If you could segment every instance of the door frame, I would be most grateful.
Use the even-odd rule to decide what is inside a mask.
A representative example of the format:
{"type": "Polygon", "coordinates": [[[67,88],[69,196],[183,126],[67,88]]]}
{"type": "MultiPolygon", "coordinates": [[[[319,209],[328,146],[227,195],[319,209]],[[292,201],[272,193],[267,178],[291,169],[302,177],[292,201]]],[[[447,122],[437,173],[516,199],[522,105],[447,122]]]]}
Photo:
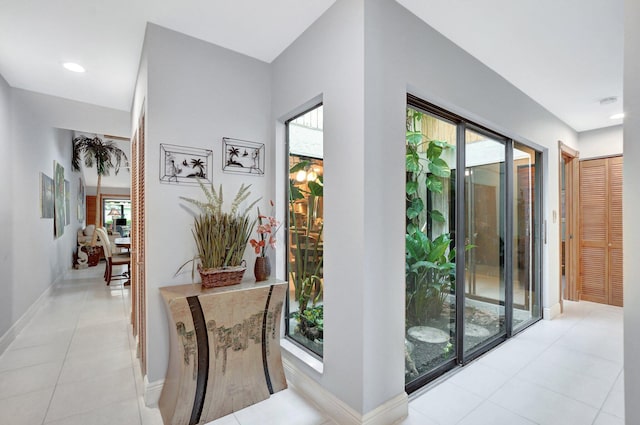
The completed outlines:
{"type": "Polygon", "coordinates": [[[565,229],[569,237],[565,244],[565,274],[566,284],[564,292],[562,285],[562,219],[558,221],[560,234],[559,247],[560,256],[559,281],[560,304],[563,311],[563,300],[579,301],[581,285],[579,270],[580,253],[579,248],[579,202],[580,196],[579,152],[558,140],[559,152],[559,177],[558,181],[560,208],[562,208],[562,173],[565,178],[565,195],[564,199],[565,213],[565,229]]]}

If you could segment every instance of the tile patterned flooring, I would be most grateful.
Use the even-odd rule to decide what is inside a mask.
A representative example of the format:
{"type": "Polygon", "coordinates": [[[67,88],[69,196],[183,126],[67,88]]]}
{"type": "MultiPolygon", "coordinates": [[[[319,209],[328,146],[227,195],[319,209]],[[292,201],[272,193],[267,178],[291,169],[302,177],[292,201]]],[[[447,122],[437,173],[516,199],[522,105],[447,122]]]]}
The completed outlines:
{"type": "MultiPolygon", "coordinates": [[[[624,425],[624,409],[622,343],[622,309],[585,302],[575,303],[565,302],[565,314],[556,320],[540,322],[501,346],[411,399],[408,418],[400,425],[588,425],[624,425]]],[[[103,264],[95,268],[72,272],[55,286],[29,323],[0,357],[0,422],[15,425],[50,424],[55,425],[95,424],[162,425],[158,409],[145,407],[142,396],[143,387],[129,329],[130,290],[117,282],[106,288],[101,279],[103,264]]],[[[294,390],[289,389],[273,395],[270,399],[210,423],[214,425],[327,425],[335,423],[294,390]]]]}

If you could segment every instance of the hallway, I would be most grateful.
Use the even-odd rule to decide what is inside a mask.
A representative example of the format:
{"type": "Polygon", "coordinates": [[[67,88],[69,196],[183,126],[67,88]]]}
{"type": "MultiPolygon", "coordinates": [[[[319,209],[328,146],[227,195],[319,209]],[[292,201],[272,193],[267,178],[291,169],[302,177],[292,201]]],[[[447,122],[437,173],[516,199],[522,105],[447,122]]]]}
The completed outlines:
{"type": "MultiPolygon", "coordinates": [[[[526,425],[537,424],[580,425],[624,425],[622,362],[622,309],[588,302],[575,303],[565,302],[565,315],[555,320],[541,322],[422,394],[411,396],[409,417],[401,425],[526,425]]],[[[0,358],[0,422],[15,425],[53,424],[62,425],[91,424],[162,425],[158,409],[145,407],[142,397],[143,387],[128,323],[130,290],[117,282],[106,288],[101,279],[103,264],[95,268],[69,272],[67,278],[56,284],[39,305],[32,319],[0,358]]],[[[215,425],[328,425],[333,423],[294,390],[289,389],[273,395],[270,399],[211,423],[215,425]]]]}

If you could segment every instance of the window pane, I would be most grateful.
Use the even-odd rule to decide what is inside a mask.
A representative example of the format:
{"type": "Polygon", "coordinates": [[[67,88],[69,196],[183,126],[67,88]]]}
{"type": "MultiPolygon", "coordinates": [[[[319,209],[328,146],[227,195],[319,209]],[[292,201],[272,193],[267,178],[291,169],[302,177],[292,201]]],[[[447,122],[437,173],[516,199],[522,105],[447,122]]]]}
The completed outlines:
{"type": "Polygon", "coordinates": [[[405,382],[411,382],[427,374],[455,357],[455,262],[453,244],[455,225],[455,173],[451,171],[455,164],[456,125],[410,107],[407,110],[406,157],[406,293],[405,382]]]}
{"type": "Polygon", "coordinates": [[[288,272],[290,289],[288,297],[287,314],[287,336],[320,356],[323,352],[323,287],[324,283],[323,272],[323,154],[322,105],[289,122],[287,127],[289,144],[289,199],[288,272]]]}
{"type": "Polygon", "coordinates": [[[505,332],[505,291],[504,268],[505,204],[505,144],[473,131],[467,130],[465,134],[465,199],[466,239],[470,246],[466,253],[465,312],[464,337],[464,352],[470,352],[476,347],[498,335],[505,332]]]}
{"type": "Polygon", "coordinates": [[[130,231],[131,221],[131,201],[128,199],[117,199],[103,198],[103,225],[108,231],[117,232],[122,236],[128,236],[130,231]]]}

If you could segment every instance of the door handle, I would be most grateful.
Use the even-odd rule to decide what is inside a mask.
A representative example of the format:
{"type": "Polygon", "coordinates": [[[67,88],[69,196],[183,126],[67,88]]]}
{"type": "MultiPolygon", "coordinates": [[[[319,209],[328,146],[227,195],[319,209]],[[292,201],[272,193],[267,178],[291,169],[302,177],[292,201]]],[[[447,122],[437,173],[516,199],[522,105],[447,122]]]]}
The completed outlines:
{"type": "Polygon", "coordinates": [[[611,247],[612,245],[612,243],[608,243],[608,246],[611,247]]]}

